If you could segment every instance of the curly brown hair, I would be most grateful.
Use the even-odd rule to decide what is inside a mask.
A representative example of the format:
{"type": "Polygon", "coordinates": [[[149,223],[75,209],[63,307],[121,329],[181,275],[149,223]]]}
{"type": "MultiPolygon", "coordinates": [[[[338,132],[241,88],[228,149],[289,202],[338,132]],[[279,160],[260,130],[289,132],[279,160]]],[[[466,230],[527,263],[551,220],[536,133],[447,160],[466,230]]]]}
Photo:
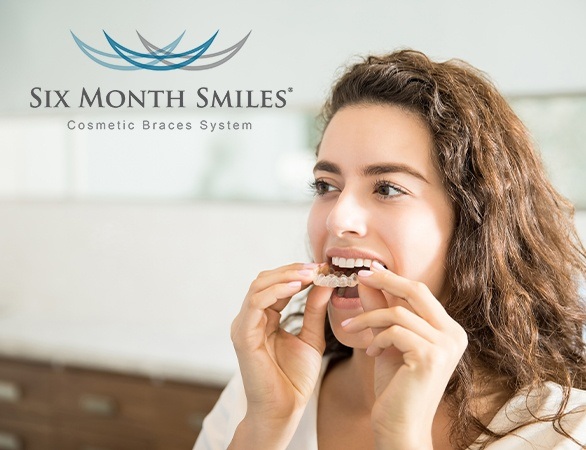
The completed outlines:
{"type": "MultiPolygon", "coordinates": [[[[370,56],[351,66],[336,82],[322,111],[324,129],[339,109],[356,104],[392,104],[419,114],[429,127],[435,142],[435,162],[454,207],[456,220],[446,262],[446,274],[450,294],[444,305],[447,311],[468,333],[469,345],[446,390],[445,398],[456,410],[451,436],[454,445],[461,446],[471,429],[491,437],[484,445],[503,436],[489,430],[475,415],[472,404],[487,379],[498,380],[508,392],[515,393],[524,388],[536,388],[546,381],[552,381],[565,387],[564,399],[556,416],[534,420],[552,420],[555,429],[569,437],[560,426],[571,387],[586,389],[586,350],[582,332],[586,322],[586,310],[579,296],[579,286],[586,274],[586,253],[574,227],[572,205],[556,191],[549,181],[528,131],[486,75],[462,61],[434,62],[422,53],[410,50],[402,50],[383,56],[370,56]]],[[[342,347],[328,329],[328,353],[350,352],[342,347]]]]}

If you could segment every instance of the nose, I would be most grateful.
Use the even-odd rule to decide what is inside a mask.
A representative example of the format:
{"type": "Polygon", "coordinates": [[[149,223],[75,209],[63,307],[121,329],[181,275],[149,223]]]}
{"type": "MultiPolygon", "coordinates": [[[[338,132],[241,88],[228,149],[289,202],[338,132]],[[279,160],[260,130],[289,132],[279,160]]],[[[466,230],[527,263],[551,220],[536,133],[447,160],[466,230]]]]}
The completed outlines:
{"type": "Polygon", "coordinates": [[[360,237],[365,235],[367,231],[367,211],[360,203],[356,197],[351,191],[344,190],[339,195],[333,207],[330,211],[326,220],[326,227],[330,233],[338,237],[343,237],[348,235],[352,235],[356,237],[360,237]]]}

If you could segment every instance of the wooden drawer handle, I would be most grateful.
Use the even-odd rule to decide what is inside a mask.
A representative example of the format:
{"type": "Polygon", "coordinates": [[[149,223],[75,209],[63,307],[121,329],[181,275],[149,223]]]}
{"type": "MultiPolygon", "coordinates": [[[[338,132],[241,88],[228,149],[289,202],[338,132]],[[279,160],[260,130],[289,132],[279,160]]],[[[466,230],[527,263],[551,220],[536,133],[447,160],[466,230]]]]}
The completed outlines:
{"type": "Polygon", "coordinates": [[[198,412],[194,412],[189,415],[187,419],[188,424],[190,428],[196,431],[200,431],[203,425],[203,422],[207,414],[208,413],[198,412]]]}
{"type": "Polygon", "coordinates": [[[109,417],[116,415],[118,408],[117,401],[113,398],[108,396],[95,394],[82,394],[79,399],[79,405],[82,411],[94,415],[109,417]]]}
{"type": "Polygon", "coordinates": [[[23,450],[24,448],[22,441],[18,436],[12,433],[0,431],[0,450],[23,450]]]}
{"type": "Polygon", "coordinates": [[[15,403],[21,400],[22,396],[22,391],[18,384],[14,382],[4,380],[0,380],[0,401],[5,401],[15,403]]]}

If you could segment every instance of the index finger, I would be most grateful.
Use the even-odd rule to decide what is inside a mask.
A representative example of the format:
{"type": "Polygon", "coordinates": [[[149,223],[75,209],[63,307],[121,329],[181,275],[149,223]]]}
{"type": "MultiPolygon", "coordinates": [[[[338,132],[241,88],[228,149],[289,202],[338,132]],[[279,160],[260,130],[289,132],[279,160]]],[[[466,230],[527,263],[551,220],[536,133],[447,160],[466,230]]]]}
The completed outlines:
{"type": "Polygon", "coordinates": [[[396,274],[383,267],[378,267],[373,264],[370,271],[362,270],[358,272],[360,282],[366,286],[382,290],[394,296],[404,299],[410,305],[414,312],[432,325],[437,328],[442,328],[447,325],[446,320],[453,320],[446,312],[444,308],[424,283],[407,279],[396,274]]]}
{"type": "Polygon", "coordinates": [[[294,263],[271,270],[262,271],[250,285],[249,293],[261,291],[275,284],[292,281],[301,280],[305,284],[310,284],[312,281],[320,266],[320,264],[314,263],[294,263]]]}

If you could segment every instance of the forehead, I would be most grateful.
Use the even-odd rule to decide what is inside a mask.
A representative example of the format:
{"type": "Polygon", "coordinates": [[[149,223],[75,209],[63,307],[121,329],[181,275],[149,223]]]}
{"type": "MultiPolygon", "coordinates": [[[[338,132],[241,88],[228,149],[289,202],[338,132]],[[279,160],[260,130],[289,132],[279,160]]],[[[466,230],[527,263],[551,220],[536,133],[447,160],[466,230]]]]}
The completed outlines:
{"type": "Polygon", "coordinates": [[[383,162],[388,162],[406,164],[416,167],[426,175],[431,175],[430,171],[435,172],[432,161],[433,138],[427,125],[422,118],[412,112],[400,107],[392,105],[357,105],[342,108],[333,116],[324,133],[319,149],[318,160],[329,160],[346,167],[366,165],[383,162]]]}

